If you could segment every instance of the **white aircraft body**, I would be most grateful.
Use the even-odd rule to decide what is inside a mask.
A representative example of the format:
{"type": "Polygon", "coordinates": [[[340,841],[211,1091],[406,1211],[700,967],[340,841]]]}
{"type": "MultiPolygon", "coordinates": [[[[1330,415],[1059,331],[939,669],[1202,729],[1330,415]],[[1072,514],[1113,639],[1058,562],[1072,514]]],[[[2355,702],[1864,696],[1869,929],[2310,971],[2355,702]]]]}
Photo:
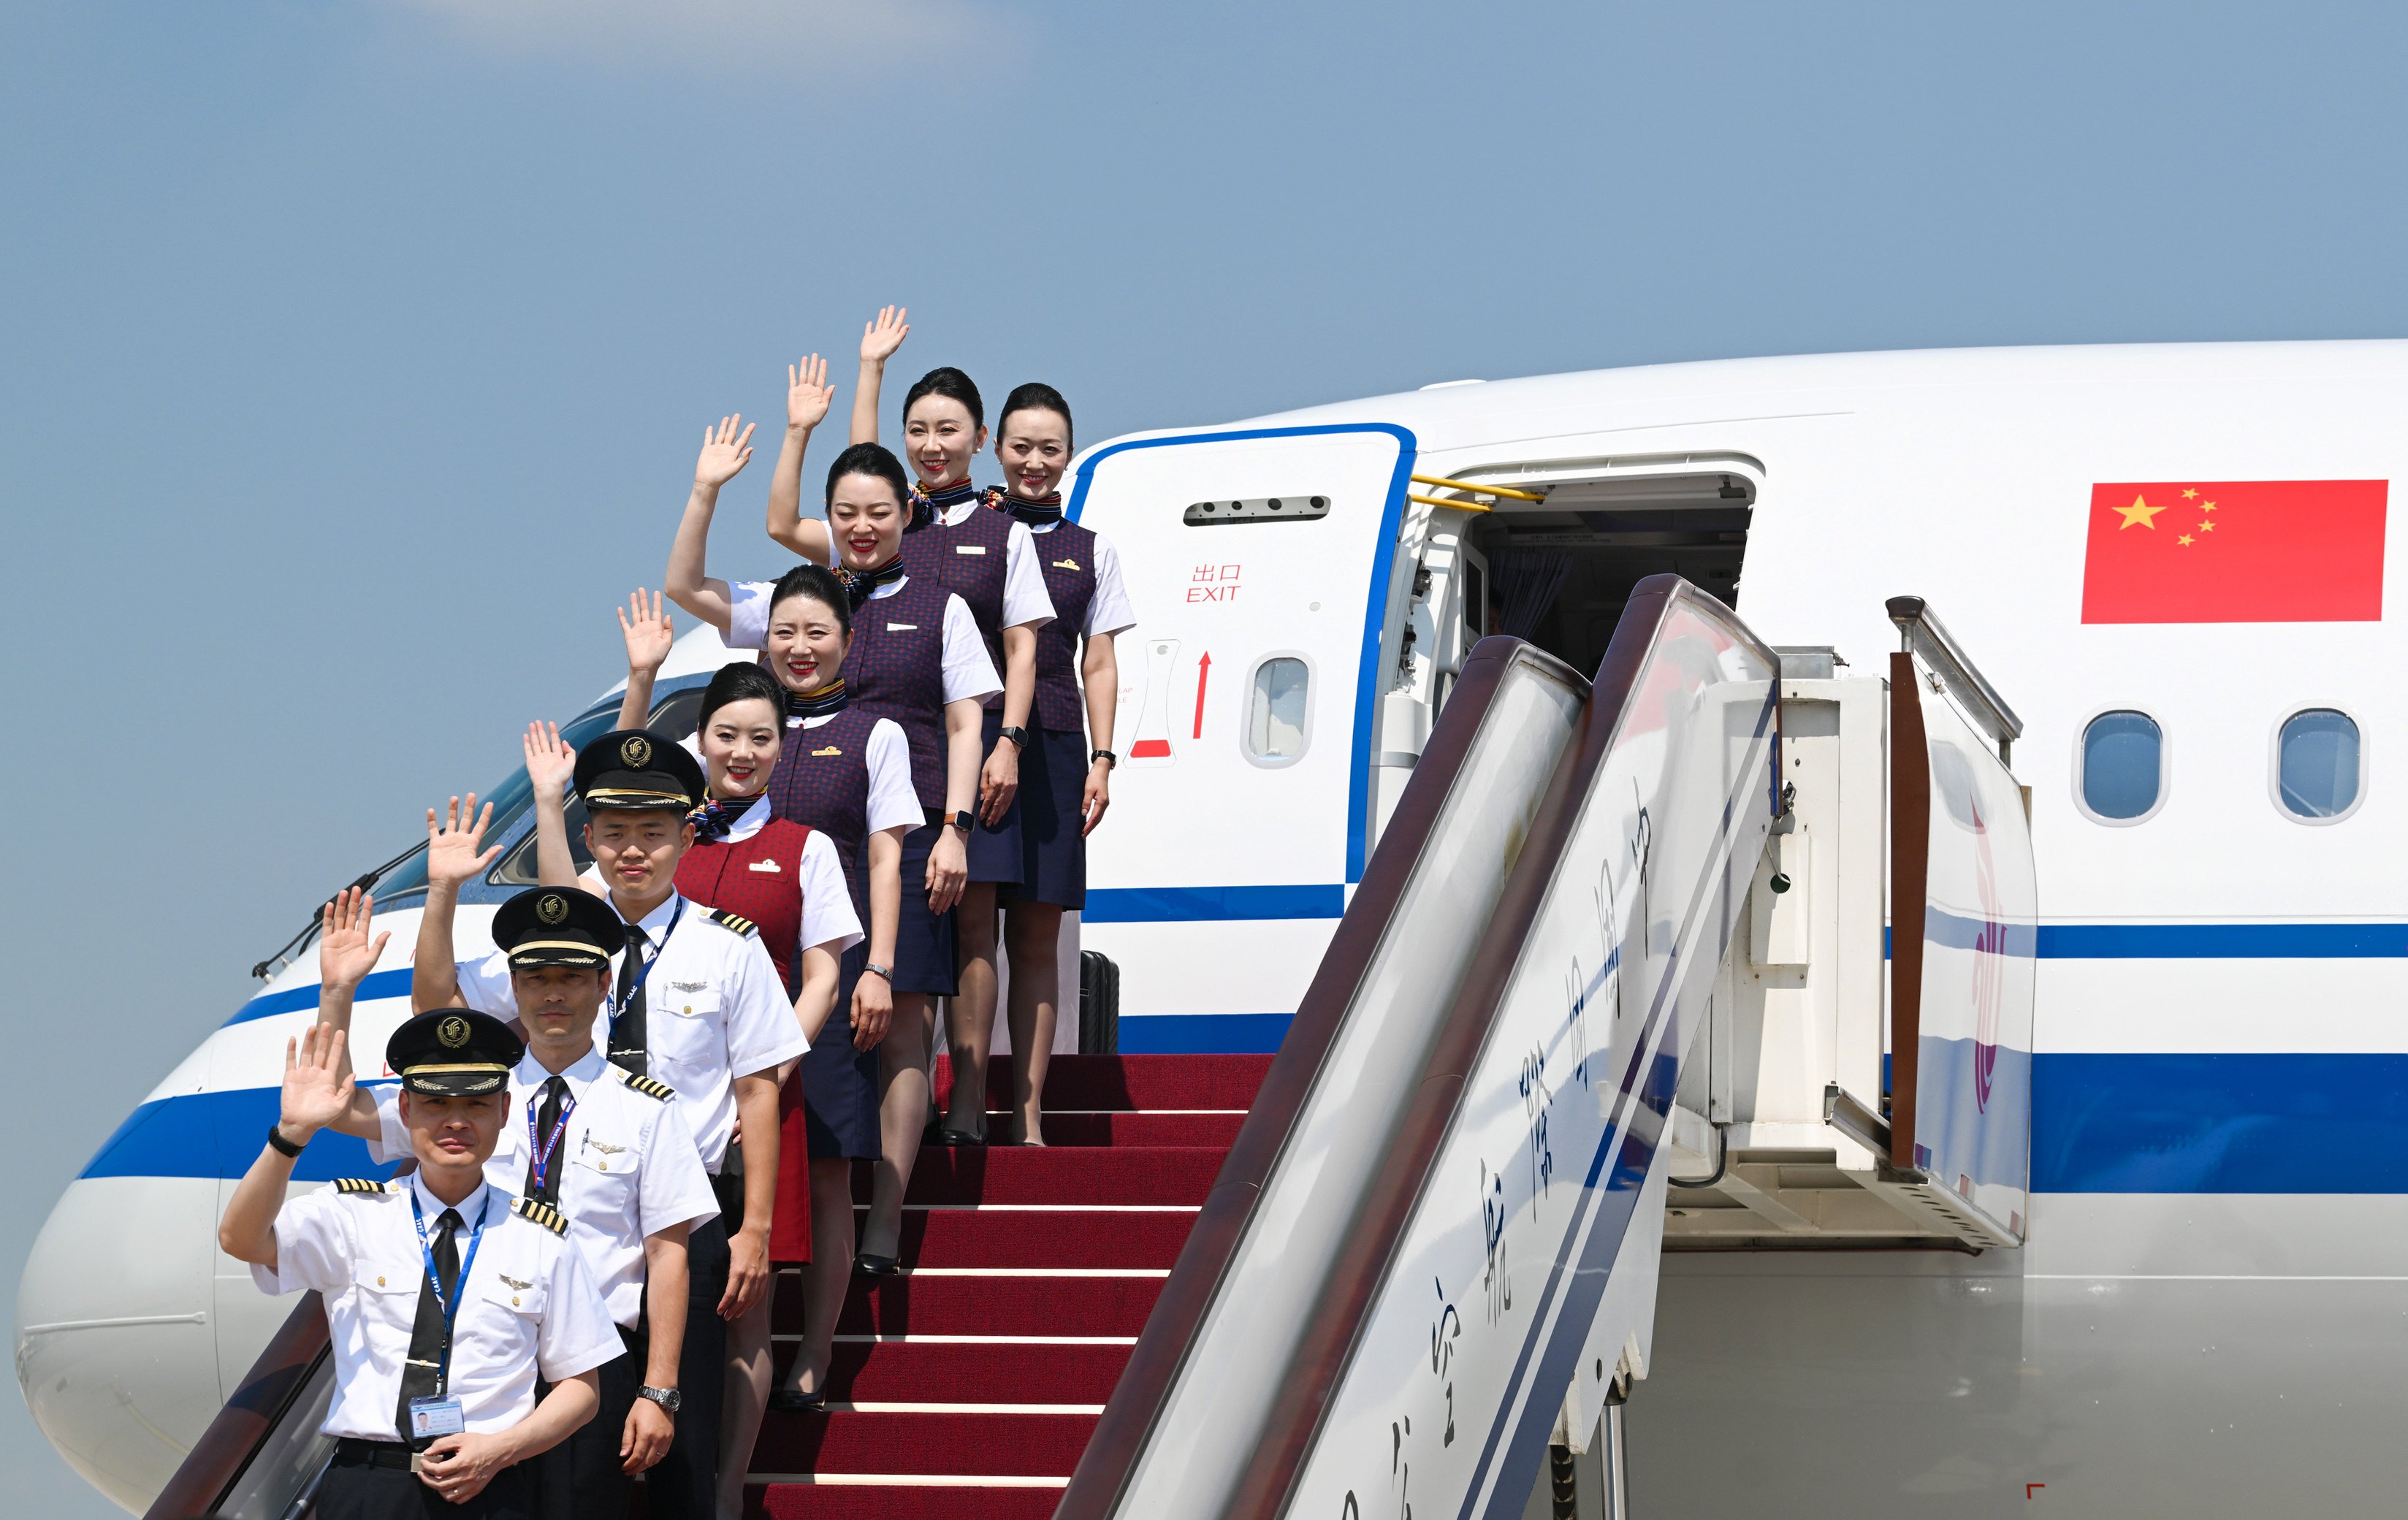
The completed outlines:
{"type": "MultiPolygon", "coordinates": [[[[2408,1312],[2408,1026],[2392,1011],[2408,909],[2384,843],[2403,839],[2408,709],[2382,609],[2385,483],[2408,472],[2408,343],[2349,342],[1903,352],[1714,362],[1449,386],[1090,447],[1075,466],[1070,512],[1116,542],[1141,622],[1120,639],[1122,765],[1076,939],[1118,965],[1122,1052],[1274,1051],[1308,997],[1425,756],[1452,744],[1454,827],[1488,841],[1415,877],[1416,945],[1454,968],[1355,995],[1194,1344],[1283,1348],[1167,1382],[1112,1494],[1125,1514],[1252,1513],[1239,1481],[1284,1441],[1294,1515],[1546,1514],[1545,1448],[1579,1470],[1580,1514],[2218,1514],[2387,1506],[2408,1465],[2388,1430],[2408,1312]],[[1519,656],[1526,709],[1465,757],[1441,719],[1483,635],[1510,631],[1588,677],[1647,576],[1677,575],[1735,612],[1676,599],[1638,672],[1722,727],[1615,732],[1570,823],[1526,840],[1542,788],[1579,752],[1587,686],[1519,656]],[[1346,1231],[1313,1232],[1312,1187],[1354,1200],[1398,1183],[1361,1111],[1406,1105],[1421,1068],[1378,1074],[1381,1040],[1406,1042],[1424,982],[1431,1032],[1477,997],[1495,1008],[1455,1112],[1399,1196],[1394,1247],[1344,1322],[1320,1401],[1278,1429],[1287,1351],[1327,1330],[1346,1231]],[[1905,922],[1886,927],[1907,826],[1895,756],[1930,753],[1917,1042],[1899,1039],[1905,922]],[[1526,875],[1555,851],[1521,953],[1483,960],[1526,875]],[[1695,874],[1698,912],[1650,901],[1649,850],[1695,874]]],[[[273,1116],[282,1045],[315,1011],[314,958],[301,952],[165,1078],[57,1203],[26,1269],[16,1326],[19,1382],[49,1438],[93,1485],[134,1511],[158,1493],[289,1311],[215,1248],[216,1217],[273,1116]]],[[[406,1011],[418,856],[376,885],[392,947],[361,995],[358,1043],[374,1051],[406,1011]]],[[[503,860],[466,895],[461,953],[534,868],[524,775],[501,786],[503,860]]],[[[673,727],[726,653],[707,628],[685,637],[664,676],[655,724],[673,727]]],[[[356,1142],[322,1136],[298,1177],[365,1174],[356,1142]]],[[[570,732],[612,725],[608,695],[570,732]]]]}

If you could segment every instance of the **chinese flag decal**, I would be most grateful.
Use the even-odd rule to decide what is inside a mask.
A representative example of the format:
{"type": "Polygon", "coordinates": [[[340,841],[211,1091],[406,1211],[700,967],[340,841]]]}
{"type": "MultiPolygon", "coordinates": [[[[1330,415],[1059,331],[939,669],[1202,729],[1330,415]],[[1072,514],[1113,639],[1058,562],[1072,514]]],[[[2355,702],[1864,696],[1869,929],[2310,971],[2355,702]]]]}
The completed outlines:
{"type": "Polygon", "coordinates": [[[2133,624],[2381,621],[2386,481],[2381,480],[2113,483],[2094,485],[2090,505],[2082,620],[2086,624],[2133,624]]]}

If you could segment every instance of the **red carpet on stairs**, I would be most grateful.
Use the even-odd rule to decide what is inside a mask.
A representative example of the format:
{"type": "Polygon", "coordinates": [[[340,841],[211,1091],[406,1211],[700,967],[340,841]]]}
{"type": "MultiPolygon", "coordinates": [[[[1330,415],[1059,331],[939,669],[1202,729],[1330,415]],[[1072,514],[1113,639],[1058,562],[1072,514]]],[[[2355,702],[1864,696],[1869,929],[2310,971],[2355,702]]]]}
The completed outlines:
{"type": "MultiPolygon", "coordinates": [[[[1046,1148],[923,1149],[908,1194],[901,1254],[908,1275],[879,1283],[856,1277],[838,1328],[826,1414],[768,1416],[752,1461],[753,1514],[780,1520],[1045,1520],[1076,1464],[1269,1064],[1269,1055],[1055,1056],[1047,1088],[1046,1148]]],[[[802,1326],[799,1278],[781,1274],[773,1320],[781,1376],[802,1326]]],[[[990,1125],[999,1128],[1008,1099],[1007,1062],[989,1072],[990,1125]]],[[[939,1060],[939,1104],[950,1091],[950,1070],[939,1060]]],[[[857,1200],[867,1201],[866,1168],[857,1178],[857,1200]]]]}

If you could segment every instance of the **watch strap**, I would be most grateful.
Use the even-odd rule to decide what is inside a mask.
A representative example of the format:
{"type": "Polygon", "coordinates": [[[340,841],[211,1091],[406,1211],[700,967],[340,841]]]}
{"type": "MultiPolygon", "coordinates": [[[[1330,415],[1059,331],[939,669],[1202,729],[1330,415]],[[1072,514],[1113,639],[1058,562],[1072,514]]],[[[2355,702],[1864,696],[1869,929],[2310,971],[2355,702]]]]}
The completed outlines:
{"type": "Polygon", "coordinates": [[[280,1120],[272,1123],[267,1133],[267,1144],[280,1154],[289,1158],[298,1157],[306,1146],[291,1142],[280,1134],[280,1120]]]}
{"type": "Polygon", "coordinates": [[[1108,768],[1117,768],[1117,756],[1115,753],[1108,749],[1097,748],[1091,751],[1090,763],[1100,760],[1106,763],[1108,768]]]}
{"type": "Polygon", "coordinates": [[[643,1384],[638,1391],[638,1397],[655,1403],[665,1411],[673,1414],[681,1408],[682,1398],[681,1391],[674,1388],[660,1388],[643,1384]]]}
{"type": "Polygon", "coordinates": [[[999,737],[1010,740],[1017,750],[1024,751],[1027,748],[1029,740],[1025,726],[1002,726],[999,730],[999,737]]]}

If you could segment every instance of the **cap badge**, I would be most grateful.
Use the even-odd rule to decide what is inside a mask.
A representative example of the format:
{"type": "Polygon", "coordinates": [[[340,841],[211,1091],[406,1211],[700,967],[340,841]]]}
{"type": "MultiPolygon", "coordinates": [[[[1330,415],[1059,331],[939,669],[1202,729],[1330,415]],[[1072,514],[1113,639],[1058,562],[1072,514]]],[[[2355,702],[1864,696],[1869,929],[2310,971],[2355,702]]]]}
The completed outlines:
{"type": "Polygon", "coordinates": [[[549,925],[557,925],[564,922],[568,915],[569,908],[566,899],[558,894],[549,894],[538,899],[535,910],[540,921],[549,925]]]}
{"type": "Polygon", "coordinates": [[[636,735],[624,740],[620,748],[620,753],[623,763],[630,768],[641,769],[648,766],[652,754],[652,748],[648,738],[636,735]]]}
{"type": "Polygon", "coordinates": [[[445,1019],[438,1025],[436,1032],[438,1041],[448,1049],[458,1049],[467,1044],[470,1038],[470,1026],[466,1019],[455,1015],[445,1019]]]}

